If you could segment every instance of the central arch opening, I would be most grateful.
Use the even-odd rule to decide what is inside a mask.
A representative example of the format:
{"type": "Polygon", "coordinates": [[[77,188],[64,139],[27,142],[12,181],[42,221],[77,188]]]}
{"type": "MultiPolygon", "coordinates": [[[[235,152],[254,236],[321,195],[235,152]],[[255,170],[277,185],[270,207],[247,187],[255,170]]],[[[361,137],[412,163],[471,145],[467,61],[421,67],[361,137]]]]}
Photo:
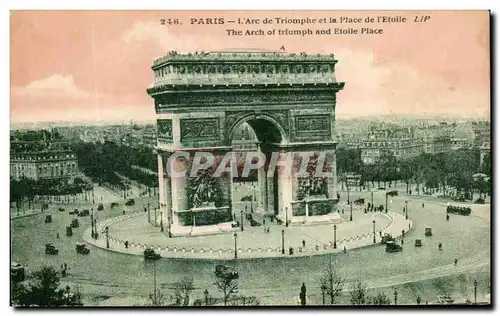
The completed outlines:
{"type": "MultiPolygon", "coordinates": [[[[230,144],[236,154],[238,175],[233,177],[232,192],[233,199],[232,204],[233,209],[236,214],[244,214],[251,222],[254,217],[278,215],[278,193],[277,172],[272,177],[268,177],[266,167],[262,167],[257,170],[253,169],[246,177],[243,173],[243,169],[248,153],[260,152],[269,157],[270,153],[269,148],[274,147],[285,142],[286,140],[283,128],[271,118],[259,116],[252,116],[242,119],[234,125],[229,134],[230,138],[230,144]]],[[[256,163],[257,158],[253,158],[253,163],[256,163]]]]}

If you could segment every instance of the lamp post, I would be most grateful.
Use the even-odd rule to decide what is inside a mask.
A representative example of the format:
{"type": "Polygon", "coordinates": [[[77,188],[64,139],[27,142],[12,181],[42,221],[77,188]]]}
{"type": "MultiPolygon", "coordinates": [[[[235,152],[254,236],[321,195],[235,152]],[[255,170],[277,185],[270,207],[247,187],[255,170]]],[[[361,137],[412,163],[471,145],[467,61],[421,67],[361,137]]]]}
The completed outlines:
{"type": "Polygon", "coordinates": [[[373,191],[371,191],[371,204],[373,207],[373,191]]]}
{"type": "Polygon", "coordinates": [[[150,206],[149,202],[147,206],[148,214],[148,222],[151,223],[151,217],[150,210],[150,206]]]}
{"type": "Polygon", "coordinates": [[[374,220],[372,221],[373,225],[373,242],[375,245],[376,241],[376,231],[375,227],[376,221],[374,220]]]}
{"type": "Polygon", "coordinates": [[[282,233],[282,254],[285,254],[284,241],[284,236],[285,232],[282,228],[281,235],[282,233]]]}
{"type": "Polygon", "coordinates": [[[241,210],[241,225],[240,227],[242,232],[244,231],[244,227],[243,214],[243,210],[241,210]]]}
{"type": "Polygon", "coordinates": [[[352,201],[350,204],[350,221],[354,220],[353,219],[352,214],[352,201]]]}
{"type": "Polygon", "coordinates": [[[347,194],[348,194],[347,201],[348,205],[350,202],[350,192],[349,185],[348,185],[346,180],[347,194]]]}
{"type": "Polygon", "coordinates": [[[385,211],[387,214],[388,210],[388,195],[386,191],[385,198],[385,211]]]}
{"type": "Polygon", "coordinates": [[[94,223],[93,216],[94,218],[93,212],[90,217],[91,221],[91,236],[93,239],[95,235],[94,234],[94,223]]]}
{"type": "Polygon", "coordinates": [[[337,228],[336,224],[333,225],[334,231],[334,239],[333,248],[336,249],[337,247],[336,234],[337,228]]]}
{"type": "Polygon", "coordinates": [[[322,305],[325,305],[325,297],[326,287],[325,285],[321,285],[322,297],[322,305]]]}
{"type": "Polygon", "coordinates": [[[477,304],[477,287],[478,283],[477,280],[474,280],[474,304],[477,304]]]}
{"type": "Polygon", "coordinates": [[[96,240],[98,238],[97,223],[97,216],[95,216],[94,219],[94,225],[95,232],[94,234],[96,240]]]}
{"type": "Polygon", "coordinates": [[[288,221],[288,207],[285,207],[285,213],[286,221],[285,225],[287,228],[289,224],[288,221]]]}
{"type": "Polygon", "coordinates": [[[209,294],[208,289],[205,289],[204,293],[205,301],[205,305],[207,306],[209,305],[208,302],[209,304],[208,300],[209,294]]]}
{"type": "Polygon", "coordinates": [[[396,290],[394,292],[394,305],[397,305],[397,294],[398,294],[396,290]]]}
{"type": "Polygon", "coordinates": [[[164,212],[160,211],[160,218],[161,216],[160,221],[161,232],[165,231],[164,230],[163,223],[163,213],[164,212]]]}
{"type": "Polygon", "coordinates": [[[109,228],[107,225],[105,229],[106,237],[106,248],[110,249],[109,248],[109,228]]]}
{"type": "Polygon", "coordinates": [[[407,220],[408,218],[408,202],[406,199],[405,204],[405,213],[406,215],[405,216],[407,220]]]}
{"type": "Polygon", "coordinates": [[[235,232],[233,236],[234,236],[234,259],[237,259],[237,233],[235,232]]]}

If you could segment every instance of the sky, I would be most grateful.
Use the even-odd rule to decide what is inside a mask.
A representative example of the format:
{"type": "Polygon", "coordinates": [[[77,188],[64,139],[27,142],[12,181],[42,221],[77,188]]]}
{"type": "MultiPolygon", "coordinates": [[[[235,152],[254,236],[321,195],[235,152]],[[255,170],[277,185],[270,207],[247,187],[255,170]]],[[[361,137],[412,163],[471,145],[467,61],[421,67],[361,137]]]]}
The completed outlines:
{"type": "Polygon", "coordinates": [[[153,82],[152,61],[170,51],[189,52],[228,49],[255,49],[278,50],[282,46],[290,53],[335,53],[337,80],[347,84],[337,97],[336,115],[341,118],[372,115],[458,115],[468,117],[490,117],[490,65],[489,12],[485,11],[384,11],[157,11],[12,11],[11,16],[11,122],[82,121],[149,120],[155,117],[153,101],[145,91],[153,82]],[[320,25],[307,26],[287,25],[250,25],[246,28],[280,29],[289,28],[364,27],[383,28],[383,35],[349,35],[275,36],[228,36],[225,29],[242,27],[229,25],[190,24],[190,18],[217,17],[233,20],[239,17],[259,19],[279,17],[303,18],[380,16],[389,15],[407,17],[407,23],[320,25]],[[160,25],[162,19],[178,18],[182,25],[160,25]],[[431,16],[426,23],[414,23],[415,16],[431,16]]]}

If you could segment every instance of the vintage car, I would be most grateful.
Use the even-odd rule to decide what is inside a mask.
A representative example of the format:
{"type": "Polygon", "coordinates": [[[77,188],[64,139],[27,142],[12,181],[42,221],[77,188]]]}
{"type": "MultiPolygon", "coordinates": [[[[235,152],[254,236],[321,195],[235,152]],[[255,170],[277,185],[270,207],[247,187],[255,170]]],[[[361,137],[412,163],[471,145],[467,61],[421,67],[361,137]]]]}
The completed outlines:
{"type": "Polygon", "coordinates": [[[61,207],[58,209],[60,212],[64,212],[65,210],[65,209],[61,207]]]}
{"type": "Polygon", "coordinates": [[[75,247],[77,253],[86,255],[90,253],[89,247],[88,249],[85,244],[81,243],[77,243],[75,247]]]}
{"type": "Polygon", "coordinates": [[[112,208],[119,206],[119,203],[115,202],[112,202],[110,206],[112,208]]]}
{"type": "Polygon", "coordinates": [[[387,191],[387,195],[393,197],[398,195],[398,191],[397,190],[393,190],[388,192],[387,191]]]}
{"type": "Polygon", "coordinates": [[[359,205],[363,205],[365,203],[365,199],[363,198],[359,198],[355,200],[354,203],[355,204],[359,205]]]}
{"type": "Polygon", "coordinates": [[[427,227],[426,229],[425,227],[425,236],[432,236],[432,228],[427,227]]]}
{"type": "Polygon", "coordinates": [[[462,206],[456,206],[448,205],[446,211],[447,209],[447,213],[451,213],[461,215],[467,216],[471,214],[471,209],[470,207],[462,206]]]}
{"type": "Polygon", "coordinates": [[[74,218],[71,222],[70,226],[71,228],[75,228],[79,227],[79,223],[78,219],[74,218]]]}
{"type": "Polygon", "coordinates": [[[252,201],[252,197],[251,195],[247,195],[241,198],[242,203],[243,202],[248,202],[252,201]]]}
{"type": "Polygon", "coordinates": [[[74,209],[74,210],[69,212],[69,214],[74,215],[78,215],[79,213],[78,209],[74,209]]]}
{"type": "Polygon", "coordinates": [[[14,282],[20,282],[24,281],[25,277],[25,267],[18,263],[13,261],[12,263],[11,261],[10,275],[11,273],[11,280],[14,282]]]}
{"type": "Polygon", "coordinates": [[[104,205],[101,203],[100,203],[97,208],[98,211],[104,210],[104,205]]]}
{"type": "Polygon", "coordinates": [[[236,279],[239,277],[238,272],[234,271],[234,269],[228,266],[224,265],[217,265],[215,268],[215,275],[218,277],[225,278],[236,279]]]}
{"type": "Polygon", "coordinates": [[[260,223],[253,219],[250,220],[250,225],[253,226],[261,226],[261,223],[260,223]]]}
{"type": "Polygon", "coordinates": [[[451,304],[455,301],[448,295],[440,295],[436,297],[438,298],[437,299],[438,303],[443,304],[451,304]]]}
{"type": "Polygon", "coordinates": [[[386,233],[382,236],[381,243],[384,244],[385,244],[390,241],[394,241],[394,239],[391,234],[387,233],[386,233]]]}
{"type": "Polygon", "coordinates": [[[58,249],[57,249],[52,245],[54,244],[49,243],[45,245],[45,253],[48,254],[53,255],[57,255],[58,253],[58,249]]]}
{"type": "Polygon", "coordinates": [[[73,227],[69,226],[67,227],[66,228],[66,236],[71,237],[73,235],[72,228],[73,227]]]}
{"type": "Polygon", "coordinates": [[[85,217],[90,215],[90,211],[87,209],[82,210],[81,212],[79,212],[78,216],[81,217],[85,217]]]}
{"type": "Polygon", "coordinates": [[[45,223],[51,223],[52,221],[52,216],[50,215],[46,215],[45,219],[45,223]]]}
{"type": "Polygon", "coordinates": [[[156,260],[161,258],[161,255],[156,253],[153,248],[148,248],[144,250],[144,259],[147,260],[156,260]]]}
{"type": "Polygon", "coordinates": [[[421,247],[422,246],[422,242],[421,239],[416,239],[415,242],[415,247],[421,247]]]}
{"type": "Polygon", "coordinates": [[[135,201],[134,199],[130,199],[124,204],[127,206],[131,206],[135,205],[135,201]]]}
{"type": "Polygon", "coordinates": [[[395,241],[388,241],[386,244],[386,252],[388,252],[390,253],[402,251],[402,247],[394,242],[395,241]]]}

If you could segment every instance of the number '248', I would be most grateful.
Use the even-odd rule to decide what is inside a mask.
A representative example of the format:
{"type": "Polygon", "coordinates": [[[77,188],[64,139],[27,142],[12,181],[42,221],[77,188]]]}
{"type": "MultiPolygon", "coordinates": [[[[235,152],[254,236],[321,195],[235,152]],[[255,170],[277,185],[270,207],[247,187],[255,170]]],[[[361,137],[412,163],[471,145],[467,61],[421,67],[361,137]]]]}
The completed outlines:
{"type": "Polygon", "coordinates": [[[176,25],[180,24],[180,21],[177,19],[173,19],[169,18],[167,19],[160,19],[160,24],[163,25],[176,25]]]}

